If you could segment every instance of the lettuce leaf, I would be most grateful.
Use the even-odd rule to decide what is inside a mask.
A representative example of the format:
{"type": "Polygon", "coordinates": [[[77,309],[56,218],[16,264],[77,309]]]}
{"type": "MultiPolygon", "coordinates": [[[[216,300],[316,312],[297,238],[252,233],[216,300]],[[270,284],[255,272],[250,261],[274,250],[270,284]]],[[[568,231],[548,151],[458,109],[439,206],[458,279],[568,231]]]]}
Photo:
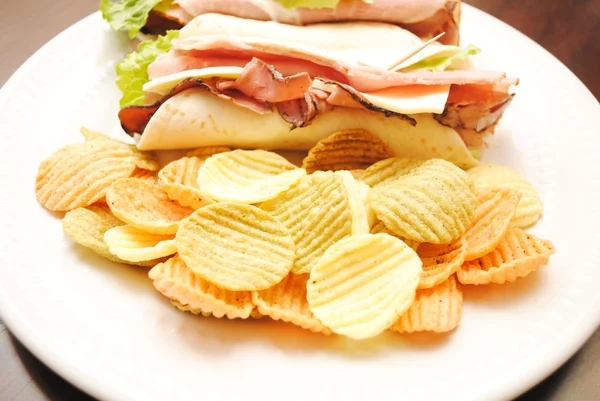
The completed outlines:
{"type": "MultiPolygon", "coordinates": [[[[299,7],[306,8],[335,8],[341,0],[275,0],[287,8],[295,8],[299,7]]],[[[369,4],[372,4],[374,0],[355,0],[358,1],[362,1],[369,4]]]]}
{"type": "Polygon", "coordinates": [[[443,57],[433,57],[425,59],[413,64],[406,68],[406,70],[426,69],[433,71],[443,71],[452,65],[455,61],[462,60],[470,56],[479,54],[481,51],[479,48],[471,44],[470,44],[456,53],[451,56],[443,57]]]}
{"type": "Polygon", "coordinates": [[[117,78],[116,82],[123,95],[120,101],[120,106],[124,107],[132,105],[143,105],[145,96],[142,88],[145,83],[149,81],[147,70],[149,64],[153,62],[159,55],[167,53],[171,49],[172,41],[179,36],[179,31],[167,31],[164,36],[160,36],[155,40],[151,40],[140,43],[136,52],[133,52],[126,56],[116,67],[117,78]]]}
{"type": "Polygon", "coordinates": [[[117,1],[107,0],[101,0],[100,9],[103,17],[114,30],[128,30],[129,37],[133,38],[147,22],[149,13],[161,0],[121,0],[117,1]]]}

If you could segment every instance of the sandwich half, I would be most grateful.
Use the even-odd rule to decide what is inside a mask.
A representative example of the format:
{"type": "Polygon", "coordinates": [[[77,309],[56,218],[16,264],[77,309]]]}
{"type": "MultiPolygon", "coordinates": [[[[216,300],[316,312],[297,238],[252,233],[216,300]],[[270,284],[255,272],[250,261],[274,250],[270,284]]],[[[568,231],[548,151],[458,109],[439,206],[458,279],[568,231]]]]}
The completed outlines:
{"type": "Polygon", "coordinates": [[[245,148],[280,149],[308,149],[321,139],[340,129],[361,128],[376,134],[387,143],[396,155],[426,159],[435,157],[444,158],[464,168],[477,164],[470,151],[485,146],[485,135],[491,133],[514,96],[511,89],[519,81],[500,72],[474,70],[467,57],[479,51],[474,46],[460,47],[436,42],[428,44],[416,35],[396,25],[374,22],[323,23],[303,26],[241,18],[220,14],[202,14],[188,23],[173,41],[169,51],[157,57],[147,68],[148,81],[143,86],[143,104],[128,105],[120,110],[119,117],[125,132],[137,136],[139,149],[173,149],[220,145],[245,148]]]}

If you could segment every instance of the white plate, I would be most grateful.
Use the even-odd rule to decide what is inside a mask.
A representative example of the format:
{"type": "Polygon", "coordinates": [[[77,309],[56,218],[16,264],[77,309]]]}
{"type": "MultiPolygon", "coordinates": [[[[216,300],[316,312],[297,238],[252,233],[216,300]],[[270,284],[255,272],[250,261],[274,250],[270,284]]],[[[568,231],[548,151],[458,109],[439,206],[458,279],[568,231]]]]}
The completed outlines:
{"type": "Polygon", "coordinates": [[[600,149],[599,104],[577,78],[551,55],[517,31],[482,12],[467,6],[464,11],[463,40],[485,50],[477,65],[504,70],[522,79],[515,100],[484,159],[507,164],[525,173],[536,186],[546,205],[546,215],[532,232],[553,240],[558,250],[550,265],[539,273],[510,285],[467,289],[462,323],[456,332],[433,341],[430,336],[401,336],[390,333],[363,343],[308,333],[291,326],[265,321],[247,322],[205,319],[178,312],[153,289],[144,269],[108,264],[64,238],[59,219],[36,204],[33,188],[38,162],[63,145],[80,140],[78,127],[82,125],[120,135],[117,116],[119,94],[114,84],[114,65],[129,48],[126,38],[109,31],[97,13],[72,26],[37,52],[7,83],[0,94],[2,261],[0,268],[0,310],[7,325],[28,348],[58,373],[97,397],[116,400],[267,399],[307,400],[414,399],[475,400],[510,398],[521,393],[557,368],[583,344],[600,322],[599,261],[600,187],[597,159],[600,149]]]}

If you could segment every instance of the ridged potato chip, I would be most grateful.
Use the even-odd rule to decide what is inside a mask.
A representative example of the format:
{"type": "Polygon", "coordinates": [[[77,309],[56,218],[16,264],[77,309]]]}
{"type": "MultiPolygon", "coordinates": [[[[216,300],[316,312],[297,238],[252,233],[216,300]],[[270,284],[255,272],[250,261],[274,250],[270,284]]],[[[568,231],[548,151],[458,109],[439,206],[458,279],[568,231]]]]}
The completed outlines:
{"type": "Polygon", "coordinates": [[[108,247],[110,252],[120,258],[132,262],[138,262],[151,260],[165,257],[174,254],[177,250],[174,235],[154,234],[144,231],[130,225],[123,225],[107,230],[104,235],[104,241],[108,247]]]}
{"type": "Polygon", "coordinates": [[[511,225],[522,228],[533,225],[541,216],[543,212],[543,204],[536,190],[525,177],[508,167],[499,165],[489,164],[482,164],[467,171],[477,189],[504,188],[510,188],[518,190],[521,194],[521,198],[511,225]]]}
{"type": "Polygon", "coordinates": [[[471,226],[462,236],[467,245],[467,252],[465,256],[465,261],[470,261],[485,255],[493,251],[500,242],[506,233],[515,214],[521,196],[519,191],[513,189],[506,188],[502,189],[488,190],[482,192],[479,196],[479,205],[476,210],[476,214],[471,226]]]}
{"type": "Polygon", "coordinates": [[[356,180],[349,171],[341,170],[336,172],[333,174],[340,176],[345,190],[346,197],[348,200],[350,206],[352,217],[352,233],[353,235],[369,233],[370,221],[375,218],[374,214],[370,213],[366,205],[366,197],[370,188],[365,184],[356,180]]]}
{"type": "Polygon", "coordinates": [[[182,259],[176,255],[165,262],[157,265],[151,269],[148,275],[153,282],[154,287],[163,295],[171,299],[174,306],[182,310],[206,316],[212,315],[219,318],[226,317],[230,319],[239,318],[245,319],[249,317],[254,307],[251,292],[247,291],[236,292],[222,289],[203,279],[188,268],[182,259]]]}
{"type": "Polygon", "coordinates": [[[186,157],[199,157],[205,159],[215,154],[232,151],[229,147],[217,146],[213,146],[211,147],[203,147],[197,148],[186,153],[186,157]]]}
{"type": "Polygon", "coordinates": [[[265,210],[284,224],[294,240],[296,247],[296,256],[292,272],[296,274],[308,273],[327,249],[336,242],[353,234],[353,229],[363,224],[354,224],[355,218],[362,220],[362,214],[354,218],[351,203],[348,198],[343,178],[331,172],[318,171],[312,174],[305,176],[294,186],[273,199],[260,205],[261,209],[265,210]]]}
{"type": "Polygon", "coordinates": [[[198,183],[198,172],[205,159],[198,157],[183,157],[170,163],[160,170],[158,177],[158,183],[166,192],[170,199],[177,201],[182,205],[197,209],[213,202],[201,193],[198,183]]]}
{"type": "Polygon", "coordinates": [[[472,284],[476,285],[493,283],[500,284],[507,282],[514,282],[517,278],[526,276],[548,263],[549,256],[555,253],[554,247],[550,241],[540,239],[517,228],[513,227],[509,229],[505,236],[497,247],[490,253],[473,261],[465,262],[457,272],[457,278],[463,284],[472,284]]]}
{"type": "Polygon", "coordinates": [[[191,313],[195,315],[201,315],[205,317],[210,317],[214,315],[210,312],[204,312],[202,309],[190,307],[189,305],[185,305],[175,300],[171,299],[170,300],[171,305],[183,312],[187,312],[191,313]]]}
{"type": "Polygon", "coordinates": [[[461,238],[449,244],[432,244],[424,243],[419,245],[417,252],[423,264],[419,285],[419,289],[424,289],[433,287],[445,281],[459,269],[463,263],[467,248],[465,240],[461,238]]]}
{"type": "Polygon", "coordinates": [[[307,172],[303,169],[299,169],[281,156],[275,153],[262,150],[235,150],[235,151],[220,153],[212,156],[203,163],[198,173],[198,183],[203,194],[214,201],[250,204],[258,203],[272,199],[298,182],[307,172]]]}
{"type": "Polygon", "coordinates": [[[324,325],[336,333],[356,339],[364,339],[376,336],[391,326],[413,303],[421,271],[421,262],[416,253],[395,237],[384,234],[364,234],[343,239],[329,248],[311,271],[307,287],[307,298],[310,310],[324,325]]]}
{"type": "Polygon", "coordinates": [[[374,187],[369,192],[367,199],[368,206],[373,210],[378,220],[382,221],[389,230],[401,237],[416,241],[440,244],[448,243],[460,237],[470,225],[471,221],[474,217],[477,200],[469,179],[465,172],[448,162],[438,159],[433,159],[424,163],[410,172],[388,184],[374,187]]]}
{"type": "Polygon", "coordinates": [[[349,171],[356,180],[360,180],[365,171],[364,169],[352,169],[354,170],[349,170],[349,171]]]}
{"type": "Polygon", "coordinates": [[[124,144],[120,144],[116,141],[94,140],[85,143],[69,145],[59,150],[40,163],[36,180],[36,198],[46,208],[53,211],[67,211],[90,205],[104,197],[112,183],[121,178],[129,177],[135,168],[132,151],[124,144]]]}
{"type": "Polygon", "coordinates": [[[132,178],[120,179],[112,185],[106,195],[107,203],[114,215],[123,221],[149,233],[164,234],[175,234],[181,221],[192,213],[193,209],[182,206],[169,198],[164,190],[157,185],[149,183],[143,180],[132,178]]]}
{"type": "Polygon", "coordinates": [[[364,169],[376,162],[394,156],[386,143],[381,140],[378,136],[374,135],[367,131],[359,129],[349,129],[336,132],[328,137],[318,142],[314,147],[310,149],[307,156],[303,161],[303,166],[309,174],[318,170],[327,171],[364,169]]]}
{"type": "Polygon", "coordinates": [[[314,332],[320,332],[328,335],[332,332],[316,319],[310,310],[306,298],[306,286],[309,275],[305,274],[301,275],[290,274],[275,286],[265,290],[259,291],[253,293],[253,302],[261,315],[268,316],[275,320],[280,320],[288,322],[314,332]]]}
{"type": "Polygon", "coordinates": [[[382,160],[368,167],[360,177],[361,180],[371,187],[387,184],[402,176],[407,174],[424,163],[426,161],[415,159],[394,157],[382,160]]]}
{"type": "Polygon", "coordinates": [[[391,326],[390,330],[403,333],[408,333],[424,331],[440,332],[448,332],[454,330],[460,322],[462,313],[463,294],[453,274],[444,282],[432,288],[418,290],[414,302],[408,310],[391,326]]]}
{"type": "Polygon", "coordinates": [[[375,224],[373,224],[370,230],[370,234],[375,234],[384,233],[395,237],[401,240],[408,246],[415,251],[416,251],[418,247],[421,243],[420,242],[400,237],[395,234],[388,229],[383,222],[376,220],[375,224]]]}
{"type": "Polygon", "coordinates": [[[99,255],[111,261],[142,266],[153,266],[161,261],[159,260],[154,260],[143,262],[135,263],[121,259],[110,252],[108,247],[104,241],[104,234],[111,229],[126,224],[113,215],[107,205],[101,205],[95,204],[84,208],[80,208],[67,212],[62,221],[63,230],[65,235],[77,243],[90,249],[99,255]]]}
{"type": "Polygon", "coordinates": [[[139,150],[136,145],[124,143],[105,134],[90,130],[85,127],[80,127],[80,133],[82,134],[86,141],[95,140],[107,140],[126,145],[132,150],[136,167],[146,170],[153,171],[159,170],[160,166],[157,160],[154,152],[144,151],[139,150]]]}
{"type": "Polygon", "coordinates": [[[136,167],[132,174],[131,174],[129,178],[134,178],[143,180],[151,184],[155,184],[157,180],[157,178],[154,172],[149,170],[142,169],[138,167],[136,167]]]}
{"type": "Polygon", "coordinates": [[[266,212],[254,206],[231,203],[217,203],[200,208],[181,224],[176,236],[178,253],[190,269],[206,280],[224,289],[235,291],[252,291],[270,288],[282,280],[289,272],[293,265],[295,248],[292,238],[284,225],[266,212]]]}

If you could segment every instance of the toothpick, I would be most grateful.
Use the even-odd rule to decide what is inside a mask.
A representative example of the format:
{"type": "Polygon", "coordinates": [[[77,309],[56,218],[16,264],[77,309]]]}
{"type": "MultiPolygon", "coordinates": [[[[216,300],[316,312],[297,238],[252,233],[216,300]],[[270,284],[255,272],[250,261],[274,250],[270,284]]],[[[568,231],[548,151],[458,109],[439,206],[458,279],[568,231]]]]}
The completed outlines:
{"type": "Polygon", "coordinates": [[[216,21],[212,20],[211,22],[220,30],[227,36],[235,36],[225,29],[219,24],[216,21]]]}
{"type": "Polygon", "coordinates": [[[442,32],[442,33],[424,43],[413,51],[399,60],[394,63],[392,67],[387,70],[391,71],[395,71],[402,63],[415,55],[421,51],[432,43],[440,38],[445,35],[445,32],[442,32]]]}

